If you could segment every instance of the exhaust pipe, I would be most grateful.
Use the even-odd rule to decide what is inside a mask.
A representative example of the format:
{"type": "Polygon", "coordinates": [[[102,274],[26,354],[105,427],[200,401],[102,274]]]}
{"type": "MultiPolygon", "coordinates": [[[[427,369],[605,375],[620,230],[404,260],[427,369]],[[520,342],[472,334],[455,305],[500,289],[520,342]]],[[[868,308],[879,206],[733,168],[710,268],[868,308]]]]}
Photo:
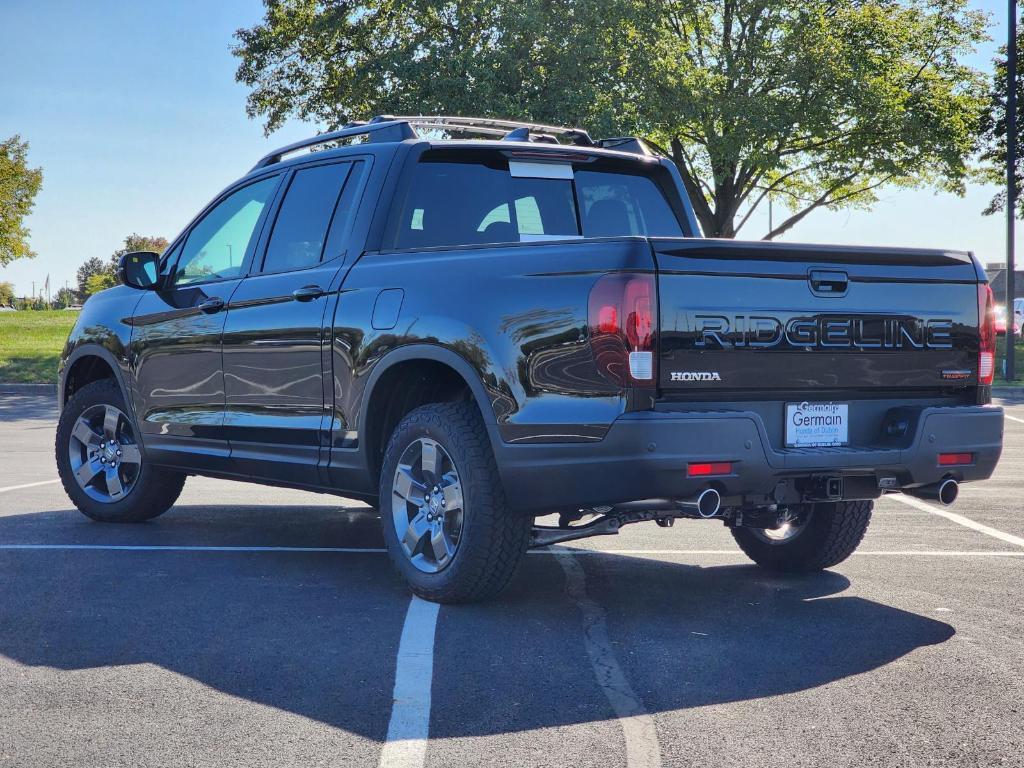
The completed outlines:
{"type": "Polygon", "coordinates": [[[948,478],[937,483],[917,488],[904,490],[904,493],[920,498],[939,502],[944,506],[950,506],[955,502],[958,496],[959,488],[958,481],[948,478]]]}
{"type": "Polygon", "coordinates": [[[690,500],[676,502],[679,506],[685,509],[696,511],[702,518],[713,518],[718,514],[721,502],[721,497],[718,491],[713,488],[707,488],[699,493],[697,496],[690,500]]]}

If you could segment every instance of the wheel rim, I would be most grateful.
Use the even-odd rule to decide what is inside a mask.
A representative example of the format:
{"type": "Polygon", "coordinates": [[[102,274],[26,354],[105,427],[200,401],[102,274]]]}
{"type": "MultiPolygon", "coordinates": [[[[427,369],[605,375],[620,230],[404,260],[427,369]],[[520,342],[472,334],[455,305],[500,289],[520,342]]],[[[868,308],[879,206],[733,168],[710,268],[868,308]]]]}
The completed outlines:
{"type": "Polygon", "coordinates": [[[806,528],[812,513],[810,509],[799,513],[787,509],[779,518],[779,527],[772,529],[751,528],[756,537],[770,544],[782,544],[787,543],[798,537],[806,528]]]}
{"type": "Polygon", "coordinates": [[[418,570],[428,573],[435,573],[447,567],[455,557],[462,534],[464,519],[463,498],[460,478],[456,466],[448,453],[437,441],[430,438],[419,438],[409,445],[400,458],[393,480],[392,505],[392,518],[397,539],[404,553],[418,570]]]}
{"type": "Polygon", "coordinates": [[[90,498],[102,503],[114,503],[127,497],[134,488],[141,469],[141,455],[130,421],[120,409],[108,404],[98,404],[88,408],[77,419],[72,430],[68,447],[71,470],[77,484],[90,498]]]}

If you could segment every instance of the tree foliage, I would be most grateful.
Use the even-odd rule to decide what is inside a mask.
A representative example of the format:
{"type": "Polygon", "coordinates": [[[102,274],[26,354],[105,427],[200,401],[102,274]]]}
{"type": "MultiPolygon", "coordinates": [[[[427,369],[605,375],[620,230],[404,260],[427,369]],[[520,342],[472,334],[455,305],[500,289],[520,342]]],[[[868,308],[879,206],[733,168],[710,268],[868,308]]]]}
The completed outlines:
{"type": "Polygon", "coordinates": [[[0,306],[13,306],[15,297],[14,286],[9,282],[0,282],[0,306]]]}
{"type": "MultiPolygon", "coordinates": [[[[995,61],[986,109],[981,122],[980,156],[983,163],[978,170],[981,181],[1002,186],[983,212],[987,216],[1006,209],[1007,113],[1007,51],[1004,45],[999,51],[995,61]]],[[[1016,205],[1015,217],[1024,219],[1024,204],[1020,192],[1024,178],[1024,143],[1024,56],[1018,56],[1016,99],[1017,159],[1014,170],[1016,205]]],[[[1024,28],[1017,35],[1017,49],[1024,54],[1024,28]]]]}
{"type": "Polygon", "coordinates": [[[929,186],[961,192],[985,94],[981,75],[958,61],[985,37],[985,17],[969,9],[967,0],[542,0],[509,3],[502,0],[267,0],[263,22],[237,32],[238,80],[250,87],[247,114],[264,120],[268,134],[293,117],[336,127],[350,119],[385,113],[467,113],[582,125],[598,135],[641,134],[665,146],[679,169],[706,235],[734,237],[769,193],[790,211],[768,236],[783,233],[816,208],[871,204],[880,185],[929,186]]]}
{"type": "Polygon", "coordinates": [[[42,170],[30,168],[27,161],[28,144],[16,135],[0,143],[0,267],[18,258],[30,258],[35,255],[28,243],[29,231],[24,224],[24,220],[32,210],[35,197],[42,186],[42,170]]]}
{"type": "Polygon", "coordinates": [[[114,251],[109,260],[105,261],[99,257],[88,258],[78,269],[76,275],[79,295],[85,298],[101,290],[118,284],[117,271],[122,256],[127,253],[138,251],[153,251],[162,254],[169,244],[166,238],[159,236],[146,236],[133,233],[124,238],[124,246],[114,251]],[[102,280],[96,276],[103,276],[102,280]]]}

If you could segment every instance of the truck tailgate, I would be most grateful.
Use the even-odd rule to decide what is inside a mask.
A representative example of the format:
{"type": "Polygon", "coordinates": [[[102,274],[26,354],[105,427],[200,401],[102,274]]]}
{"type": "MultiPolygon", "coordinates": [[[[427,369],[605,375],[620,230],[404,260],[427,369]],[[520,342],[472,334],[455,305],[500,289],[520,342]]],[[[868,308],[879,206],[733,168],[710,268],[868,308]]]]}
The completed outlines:
{"type": "Polygon", "coordinates": [[[651,239],[658,271],[660,318],[659,387],[664,393],[771,397],[771,393],[828,399],[829,391],[862,392],[867,396],[977,387],[979,342],[978,273],[970,256],[961,252],[826,246],[716,240],[651,239]]]}

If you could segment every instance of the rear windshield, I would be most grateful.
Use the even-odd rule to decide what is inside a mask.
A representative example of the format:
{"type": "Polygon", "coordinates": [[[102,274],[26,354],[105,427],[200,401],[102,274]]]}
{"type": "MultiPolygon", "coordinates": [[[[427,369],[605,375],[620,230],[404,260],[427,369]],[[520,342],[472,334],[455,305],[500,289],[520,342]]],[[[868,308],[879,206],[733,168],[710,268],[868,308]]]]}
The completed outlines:
{"type": "Polygon", "coordinates": [[[512,175],[503,156],[491,155],[486,163],[481,160],[428,155],[418,164],[395,228],[394,248],[402,249],[590,237],[635,235],[654,236],[683,236],[681,225],[657,182],[652,177],[622,170],[577,164],[567,178],[535,178],[512,175]]]}

